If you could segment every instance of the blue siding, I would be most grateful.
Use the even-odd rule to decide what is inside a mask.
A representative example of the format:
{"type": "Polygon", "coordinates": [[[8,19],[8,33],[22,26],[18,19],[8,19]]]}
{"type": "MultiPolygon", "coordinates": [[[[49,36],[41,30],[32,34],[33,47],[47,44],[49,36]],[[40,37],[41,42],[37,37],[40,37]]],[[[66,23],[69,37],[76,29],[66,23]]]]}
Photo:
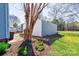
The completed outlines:
{"type": "Polygon", "coordinates": [[[8,17],[8,13],[9,15],[8,10],[8,4],[6,3],[0,3],[0,39],[10,38],[9,37],[9,28],[8,17]]]}

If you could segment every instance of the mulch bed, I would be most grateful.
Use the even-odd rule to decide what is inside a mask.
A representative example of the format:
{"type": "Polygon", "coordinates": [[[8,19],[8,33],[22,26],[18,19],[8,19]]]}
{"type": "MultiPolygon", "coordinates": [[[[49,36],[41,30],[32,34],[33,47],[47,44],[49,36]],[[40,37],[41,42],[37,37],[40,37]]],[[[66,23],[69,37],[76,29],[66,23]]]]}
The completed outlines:
{"type": "Polygon", "coordinates": [[[2,56],[17,56],[18,54],[19,47],[23,41],[17,41],[12,43],[11,42],[11,47],[10,48],[6,50],[6,53],[2,56]]]}
{"type": "Polygon", "coordinates": [[[41,52],[37,51],[36,52],[35,45],[37,44],[36,41],[38,40],[34,39],[33,39],[32,43],[33,41],[33,49],[36,57],[37,56],[47,56],[49,52],[50,54],[51,50],[51,46],[44,43],[45,48],[44,51],[41,52]]]}
{"type": "MultiPolygon", "coordinates": [[[[17,41],[19,42],[15,42],[11,43],[11,47],[10,48],[6,50],[6,53],[2,56],[18,56],[19,45],[20,46],[22,42],[23,41],[17,41]]],[[[35,46],[37,43],[36,44],[36,39],[33,39],[32,43],[34,43],[32,45],[35,56],[45,56],[49,53],[50,53],[51,48],[52,47],[46,44],[44,44],[45,48],[44,51],[40,52],[36,51],[35,46]]]]}
{"type": "MultiPolygon", "coordinates": [[[[23,41],[21,40],[22,41],[18,41],[11,43],[11,47],[5,51],[7,52],[2,56],[18,56],[18,52],[19,48],[23,41]]],[[[51,49],[51,45],[44,43],[45,48],[44,51],[40,52],[36,51],[35,46],[37,43],[36,44],[37,40],[36,39],[38,38],[33,38],[32,41],[32,45],[35,56],[47,56],[48,54],[49,52],[50,54],[52,47],[51,49]]],[[[41,38],[46,40],[48,39],[45,38],[41,38]]]]}

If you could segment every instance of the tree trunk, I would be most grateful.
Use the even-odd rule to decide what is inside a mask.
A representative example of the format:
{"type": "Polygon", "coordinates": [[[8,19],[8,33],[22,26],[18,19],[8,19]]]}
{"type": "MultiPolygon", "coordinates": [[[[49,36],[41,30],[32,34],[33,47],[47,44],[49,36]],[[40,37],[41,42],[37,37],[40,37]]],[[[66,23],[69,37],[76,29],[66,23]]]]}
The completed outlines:
{"type": "Polygon", "coordinates": [[[23,46],[28,48],[29,50],[29,56],[34,56],[35,55],[33,50],[32,43],[32,30],[34,30],[30,27],[28,28],[24,31],[24,39],[23,46]]]}
{"type": "Polygon", "coordinates": [[[32,33],[33,29],[30,27],[26,29],[25,28],[24,35],[24,39],[27,40],[31,40],[32,38],[32,33]]]}

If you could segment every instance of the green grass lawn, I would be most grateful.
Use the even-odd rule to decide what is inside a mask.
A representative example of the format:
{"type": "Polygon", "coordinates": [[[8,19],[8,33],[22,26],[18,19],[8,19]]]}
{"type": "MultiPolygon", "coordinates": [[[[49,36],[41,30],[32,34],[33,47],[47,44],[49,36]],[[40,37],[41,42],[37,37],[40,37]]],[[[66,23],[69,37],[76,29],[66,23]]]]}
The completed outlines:
{"type": "Polygon", "coordinates": [[[79,32],[77,31],[78,32],[74,31],[62,31],[58,33],[62,36],[58,38],[57,37],[53,39],[52,39],[51,43],[52,49],[51,53],[50,53],[47,55],[54,56],[79,56],[79,32]]]}

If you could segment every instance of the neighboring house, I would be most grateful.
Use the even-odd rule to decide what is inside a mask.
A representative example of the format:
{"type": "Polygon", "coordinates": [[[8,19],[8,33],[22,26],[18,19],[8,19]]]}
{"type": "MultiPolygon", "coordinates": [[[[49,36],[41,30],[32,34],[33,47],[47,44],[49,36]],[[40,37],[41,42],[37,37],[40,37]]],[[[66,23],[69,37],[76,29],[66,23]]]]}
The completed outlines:
{"type": "Polygon", "coordinates": [[[0,39],[9,39],[9,30],[8,17],[9,16],[8,9],[8,4],[6,3],[0,3],[0,39]]]}

